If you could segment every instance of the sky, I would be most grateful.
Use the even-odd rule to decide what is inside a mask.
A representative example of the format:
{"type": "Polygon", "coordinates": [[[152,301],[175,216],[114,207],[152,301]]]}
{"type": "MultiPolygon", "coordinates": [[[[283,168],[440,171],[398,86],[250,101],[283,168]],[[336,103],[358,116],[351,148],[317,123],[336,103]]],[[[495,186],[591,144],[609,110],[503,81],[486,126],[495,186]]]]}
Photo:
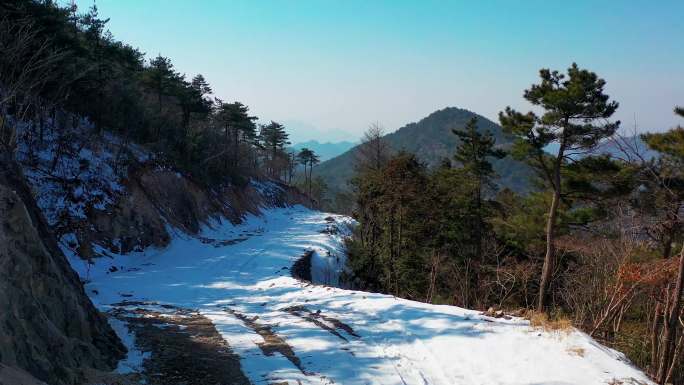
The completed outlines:
{"type": "MultiPolygon", "coordinates": [[[[160,54],[171,58],[177,70],[191,77],[200,72],[211,83],[216,96],[227,101],[242,101],[263,121],[276,120],[288,126],[293,142],[315,139],[321,141],[357,140],[370,123],[379,123],[389,132],[449,105],[469,109],[497,122],[497,113],[509,105],[526,111],[531,108],[522,97],[523,91],[537,80],[539,68],[565,70],[573,61],[607,80],[606,92],[621,105],[615,117],[626,131],[664,130],[681,123],[672,112],[674,105],[684,105],[684,0],[525,1],[367,0],[96,0],[101,16],[109,19],[108,28],[116,38],[142,50],[150,58],[160,54]]],[[[94,0],[77,0],[81,12],[91,6],[94,0]]]]}

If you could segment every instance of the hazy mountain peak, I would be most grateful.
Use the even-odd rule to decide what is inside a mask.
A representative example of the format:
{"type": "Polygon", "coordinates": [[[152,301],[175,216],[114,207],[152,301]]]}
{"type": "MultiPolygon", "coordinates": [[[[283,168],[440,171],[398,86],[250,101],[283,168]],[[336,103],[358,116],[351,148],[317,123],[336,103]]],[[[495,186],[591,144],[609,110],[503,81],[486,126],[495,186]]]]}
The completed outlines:
{"type": "Polygon", "coordinates": [[[296,143],[291,147],[295,150],[299,150],[303,148],[307,148],[312,150],[319,155],[322,161],[328,160],[341,154],[347,151],[356,145],[356,143],[350,141],[328,142],[320,142],[317,140],[308,140],[308,141],[296,143]]]}
{"type": "MultiPolygon", "coordinates": [[[[504,133],[502,128],[494,122],[478,114],[468,110],[456,107],[447,107],[436,111],[417,121],[405,125],[393,132],[388,133],[384,137],[391,148],[396,151],[403,150],[415,153],[419,158],[430,166],[436,166],[443,158],[452,158],[459,142],[457,136],[452,133],[452,129],[463,128],[472,117],[478,117],[478,130],[491,132],[498,144],[503,146],[512,143],[512,138],[504,133]]],[[[339,190],[345,190],[353,174],[354,147],[342,154],[322,163],[314,169],[314,173],[323,177],[332,191],[339,190]]],[[[532,171],[528,166],[509,157],[493,161],[494,168],[500,176],[499,185],[518,191],[528,191],[529,187],[527,182],[532,171]]]]}

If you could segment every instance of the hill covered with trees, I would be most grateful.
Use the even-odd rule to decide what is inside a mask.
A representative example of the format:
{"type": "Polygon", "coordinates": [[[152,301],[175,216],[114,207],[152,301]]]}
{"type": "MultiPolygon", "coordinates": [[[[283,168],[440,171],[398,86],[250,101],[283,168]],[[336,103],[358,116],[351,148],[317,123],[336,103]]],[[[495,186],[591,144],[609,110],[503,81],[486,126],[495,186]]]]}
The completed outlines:
{"type": "MultiPolygon", "coordinates": [[[[383,136],[384,141],[392,152],[404,151],[416,154],[418,160],[425,163],[429,167],[436,167],[446,159],[450,160],[460,141],[459,137],[451,132],[455,129],[463,129],[472,117],[478,117],[478,131],[483,132],[490,132],[496,140],[496,146],[505,150],[513,144],[513,137],[504,133],[499,125],[477,114],[467,110],[453,107],[449,107],[434,112],[417,122],[411,123],[383,136]]],[[[356,146],[343,154],[322,163],[314,169],[313,174],[321,177],[329,189],[327,198],[331,208],[349,211],[350,205],[348,198],[349,182],[352,178],[360,147],[356,146]]],[[[496,183],[501,188],[508,188],[517,192],[527,192],[531,190],[530,178],[534,173],[526,164],[509,157],[492,160],[494,170],[499,177],[496,183]]]]}
{"type": "MultiPolygon", "coordinates": [[[[135,142],[146,147],[158,159],[186,172],[207,185],[220,183],[245,184],[250,177],[285,178],[292,169],[293,158],[286,150],[289,143],[285,126],[276,122],[259,125],[247,106],[238,101],[227,102],[214,94],[209,81],[200,74],[188,75],[180,73],[169,58],[161,55],[148,59],[137,49],[116,39],[106,30],[107,20],[100,17],[96,5],[83,14],[75,7],[62,7],[52,2],[10,0],[0,4],[0,46],[4,49],[0,61],[0,112],[4,118],[0,134],[3,146],[11,152],[19,141],[25,143],[32,154],[52,134],[57,141],[69,142],[68,128],[89,123],[93,128],[89,134],[94,139],[106,132],[122,137],[122,155],[126,154],[128,145],[135,142]],[[19,130],[7,121],[7,117],[29,124],[19,130]]],[[[117,159],[123,167],[130,160],[118,155],[117,159]]],[[[55,158],[70,155],[58,153],[55,158]]]]}
{"type": "MultiPolygon", "coordinates": [[[[566,72],[541,69],[539,81],[522,94],[539,112],[519,112],[507,106],[499,115],[502,130],[483,129],[500,127],[473,115],[463,128],[455,128],[452,135],[459,138],[448,159],[431,168],[421,161],[422,152],[394,151],[398,135],[422,127],[426,132],[444,125],[428,124],[435,115],[466,114],[460,110],[440,111],[420,122],[383,137],[376,127],[369,129],[354,155],[355,167],[351,179],[353,216],[359,222],[348,244],[350,281],[357,287],[424,302],[446,304],[478,309],[494,316],[504,317],[506,313],[525,314],[534,322],[549,328],[578,327],[607,345],[623,352],[660,384],[683,384],[682,355],[684,329],[681,321],[684,286],[683,208],[684,196],[684,128],[677,126],[666,132],[644,134],[636,138],[615,135],[620,123],[612,118],[620,104],[604,92],[606,82],[595,73],[573,64],[566,72]],[[523,195],[501,188],[503,173],[496,166],[511,157],[527,166],[524,180],[537,188],[523,195]]],[[[425,143],[419,132],[413,132],[416,143],[425,143]]],[[[675,114],[684,118],[683,108],[675,108],[675,114]]],[[[434,144],[435,152],[444,148],[434,144]]]]}

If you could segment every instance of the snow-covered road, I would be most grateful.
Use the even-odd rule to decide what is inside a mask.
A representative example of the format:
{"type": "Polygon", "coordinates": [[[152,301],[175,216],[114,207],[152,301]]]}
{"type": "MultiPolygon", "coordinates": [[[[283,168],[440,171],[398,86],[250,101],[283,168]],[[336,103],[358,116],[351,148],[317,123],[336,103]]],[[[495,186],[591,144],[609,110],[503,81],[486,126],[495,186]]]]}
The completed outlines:
{"type": "MultiPolygon", "coordinates": [[[[210,319],[241,360],[242,369],[253,384],[385,384],[390,385],[567,384],[650,384],[643,373],[629,365],[621,354],[601,346],[580,332],[567,334],[549,333],[533,329],[522,319],[492,319],[475,312],[454,307],[429,305],[382,295],[302,283],[290,277],[289,267],[307,250],[314,250],[315,280],[334,278],[338,259],[343,260],[341,235],[323,231],[329,225],[326,214],[299,207],[267,210],[262,217],[250,217],[240,226],[225,224],[205,229],[200,238],[177,234],[169,248],[102,260],[87,273],[84,263],[71,257],[73,266],[91,281],[86,288],[93,301],[103,310],[120,301],[148,301],[195,309],[210,319]],[[321,268],[329,263],[331,269],[321,268]]],[[[337,225],[342,229],[347,218],[334,216],[337,225]]]]}

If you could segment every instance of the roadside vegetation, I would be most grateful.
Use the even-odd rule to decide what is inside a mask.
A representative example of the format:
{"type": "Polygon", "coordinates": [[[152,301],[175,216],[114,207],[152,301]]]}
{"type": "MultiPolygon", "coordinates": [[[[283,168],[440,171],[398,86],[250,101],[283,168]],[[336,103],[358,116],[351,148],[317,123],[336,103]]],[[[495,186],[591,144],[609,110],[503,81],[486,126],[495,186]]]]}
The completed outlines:
{"type": "MultiPolygon", "coordinates": [[[[69,143],[77,126],[89,126],[88,139],[95,142],[110,132],[121,139],[117,168],[124,171],[133,163],[126,155],[131,144],[141,145],[154,154],[158,163],[170,165],[207,186],[226,184],[243,185],[252,177],[262,177],[291,182],[302,158],[289,149],[288,133],[282,124],[272,121],[260,124],[258,118],[250,113],[249,107],[238,101],[225,101],[215,95],[209,82],[200,74],[189,76],[176,70],[170,58],[160,55],[147,60],[144,53],[131,46],[116,40],[106,29],[107,19],[100,18],[95,5],[83,14],[74,7],[61,7],[53,2],[15,0],[0,4],[0,45],[3,53],[0,58],[0,138],[3,150],[12,153],[20,142],[26,145],[28,154],[37,154],[47,139],[61,143],[69,143]]],[[[308,191],[313,189],[310,179],[310,169],[318,160],[312,151],[305,160],[309,166],[308,191]]],[[[61,157],[69,157],[68,146],[64,145],[52,164],[58,164],[61,157]]]]}
{"type": "MultiPolygon", "coordinates": [[[[419,160],[422,154],[392,153],[377,127],[371,127],[358,150],[353,181],[354,215],[359,224],[348,246],[353,285],[364,289],[378,291],[414,300],[480,309],[493,315],[526,314],[536,326],[559,330],[573,325],[626,354],[659,383],[684,383],[681,352],[684,342],[681,299],[684,276],[684,251],[682,241],[682,202],[684,198],[684,128],[677,127],[662,133],[641,135],[641,139],[658,157],[647,158],[633,140],[615,134],[621,123],[610,119],[619,104],[604,93],[605,81],[592,72],[573,64],[566,73],[541,69],[539,82],[524,91],[524,97],[540,111],[523,113],[507,107],[499,116],[504,131],[516,139],[507,153],[533,167],[536,175],[529,182],[537,188],[525,196],[497,186],[491,162],[504,156],[492,133],[478,129],[477,118],[452,132],[461,142],[451,158],[445,158],[438,167],[429,168],[419,160]],[[611,157],[598,149],[607,143],[616,149],[611,157]]],[[[674,112],[684,118],[684,111],[678,107],[674,112]]]]}

